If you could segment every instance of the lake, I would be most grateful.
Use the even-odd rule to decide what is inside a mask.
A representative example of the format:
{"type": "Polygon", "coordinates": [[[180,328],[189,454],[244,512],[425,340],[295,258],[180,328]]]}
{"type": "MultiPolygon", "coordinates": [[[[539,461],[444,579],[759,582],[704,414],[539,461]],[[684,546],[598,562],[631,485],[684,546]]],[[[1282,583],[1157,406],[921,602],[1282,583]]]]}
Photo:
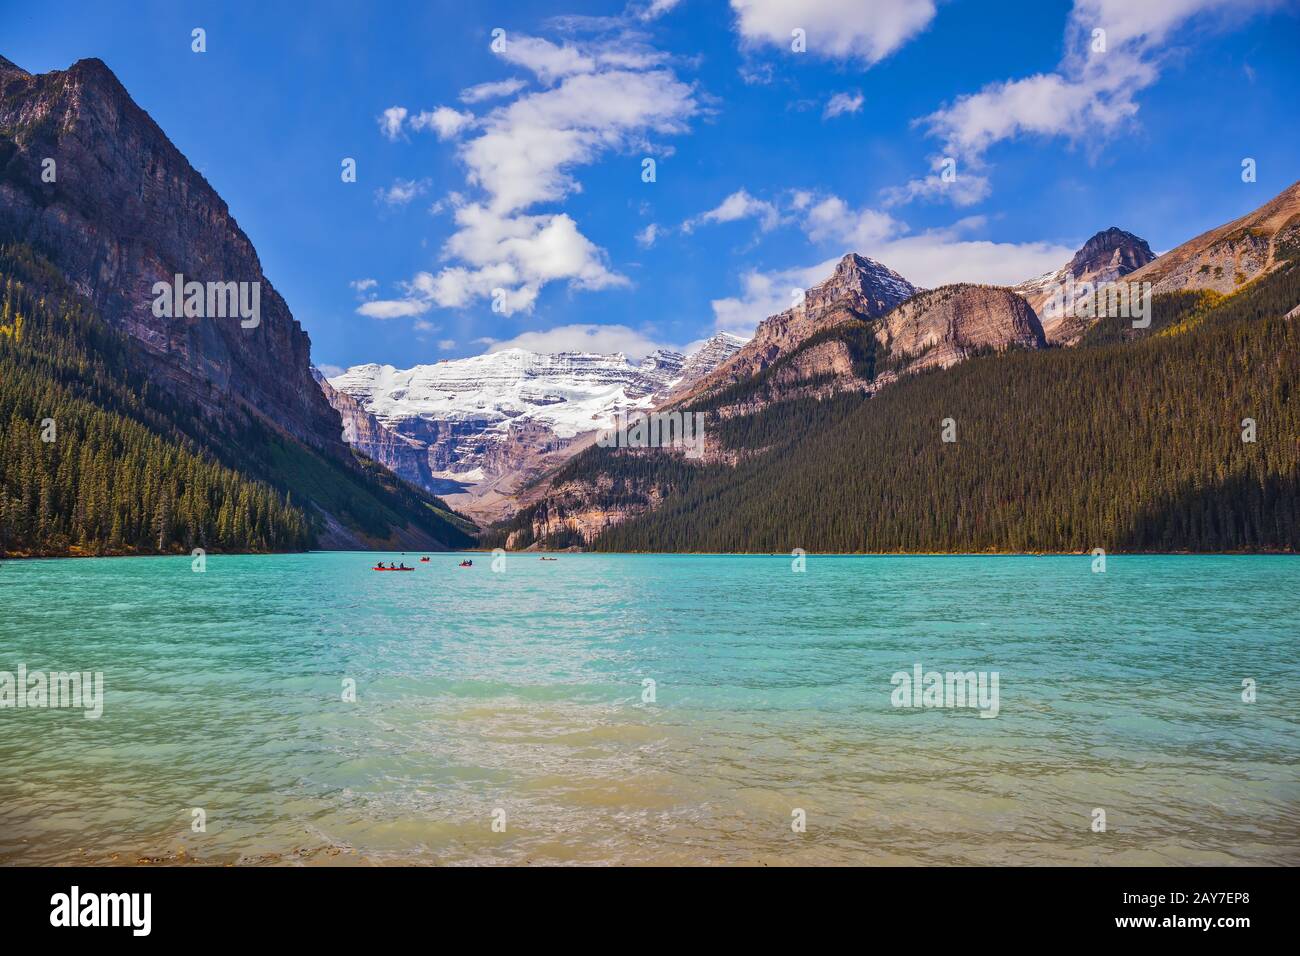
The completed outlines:
{"type": "Polygon", "coordinates": [[[787,556],[513,554],[494,572],[492,555],[445,555],[316,553],[278,556],[210,556],[199,574],[188,557],[7,561],[0,565],[0,671],[103,673],[102,715],[44,705],[0,708],[0,863],[167,862],[349,864],[449,863],[766,864],[1300,864],[1300,562],[1290,557],[1109,556],[1104,573],[1092,573],[1092,557],[808,557],[801,573],[787,556]],[[375,559],[416,564],[414,573],[372,573],[375,559]]]}

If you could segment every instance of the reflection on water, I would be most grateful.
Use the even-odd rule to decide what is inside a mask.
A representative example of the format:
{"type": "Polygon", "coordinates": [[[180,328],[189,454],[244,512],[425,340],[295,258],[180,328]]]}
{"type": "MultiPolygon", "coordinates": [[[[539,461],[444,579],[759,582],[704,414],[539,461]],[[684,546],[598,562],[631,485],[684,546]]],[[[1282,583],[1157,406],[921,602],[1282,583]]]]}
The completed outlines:
{"type": "Polygon", "coordinates": [[[1300,863],[1297,717],[1300,563],[1288,558],[1110,557],[1106,574],[1091,574],[1089,558],[809,558],[801,575],[782,557],[564,555],[556,563],[512,555],[503,574],[441,554],[409,575],[372,574],[373,554],[209,557],[205,574],[191,573],[189,558],[6,562],[0,571],[0,669],[103,671],[105,714],[92,721],[71,710],[0,709],[0,862],[25,863],[197,860],[202,862],[383,863],[1300,863]],[[994,720],[967,710],[893,708],[890,676],[921,663],[927,671],[998,671],[1001,709],[994,720]],[[1258,701],[1240,700],[1245,678],[1258,681],[1258,701]],[[1106,833],[1091,831],[1094,808],[1106,810],[1106,833]],[[191,830],[194,808],[206,812],[206,833],[191,830]],[[807,833],[791,830],[795,809],[806,811],[807,833]],[[355,681],[356,702],[343,701],[344,679],[355,681]]]}

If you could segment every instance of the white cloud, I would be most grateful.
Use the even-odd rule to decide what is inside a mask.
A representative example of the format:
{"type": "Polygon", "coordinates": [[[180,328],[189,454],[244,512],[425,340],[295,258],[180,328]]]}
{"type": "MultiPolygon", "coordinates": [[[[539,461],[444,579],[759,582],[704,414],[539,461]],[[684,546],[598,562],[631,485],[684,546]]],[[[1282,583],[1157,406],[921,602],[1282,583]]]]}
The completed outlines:
{"type": "Polygon", "coordinates": [[[575,74],[595,72],[596,62],[594,58],[569,45],[558,45],[542,38],[527,36],[507,36],[504,48],[497,54],[509,62],[523,67],[534,73],[542,83],[550,84],[561,78],[575,74]]]}
{"type": "MultiPolygon", "coordinates": [[[[912,179],[902,186],[889,188],[882,191],[883,202],[888,208],[917,200],[934,201],[945,200],[960,208],[972,205],[985,199],[991,193],[991,185],[988,177],[980,173],[955,170],[956,176],[950,180],[945,180],[940,170],[921,178],[912,179]]],[[[943,158],[936,158],[936,162],[941,166],[943,158]]]]}
{"type": "MultiPolygon", "coordinates": [[[[648,136],[681,133],[698,110],[694,90],[665,66],[666,56],[644,45],[637,35],[622,33],[611,39],[559,44],[537,37],[508,34],[502,58],[533,71],[547,88],[530,92],[517,80],[476,85],[461,92],[465,102],[519,94],[479,118],[444,107],[409,121],[412,128],[433,127],[444,138],[471,131],[456,148],[469,185],[483,194],[453,192],[432,206],[434,212],[453,210],[456,230],[440,250],[446,263],[438,272],[420,272],[405,285],[405,294],[386,306],[399,314],[417,314],[432,307],[461,308],[487,298],[502,315],[531,311],[544,285],[563,280],[576,289],[598,289],[629,285],[628,280],[611,269],[606,252],[582,234],[573,218],[564,212],[531,213],[538,204],[560,202],[581,188],[573,172],[612,151],[645,151],[663,157],[670,151],[650,144],[648,136]]],[[[593,29],[590,18],[567,18],[568,29],[593,29]]],[[[393,119],[399,134],[405,114],[393,119]]]]}
{"type": "Polygon", "coordinates": [[[407,108],[394,106],[387,109],[377,118],[382,134],[391,141],[397,140],[401,134],[402,125],[408,114],[407,108]]]}
{"type": "Polygon", "coordinates": [[[480,340],[489,345],[488,352],[497,352],[511,348],[519,348],[541,353],[576,351],[606,354],[621,352],[633,358],[642,358],[661,346],[644,334],[623,325],[574,324],[541,331],[528,331],[506,341],[480,340]]]}
{"type": "Polygon", "coordinates": [[[440,140],[452,139],[464,130],[473,126],[476,120],[472,113],[459,111],[445,106],[440,106],[431,111],[424,111],[411,118],[409,122],[412,129],[417,130],[432,129],[440,140]]]}
{"type": "Polygon", "coordinates": [[[492,299],[494,310],[508,316],[520,311],[531,311],[542,286],[551,281],[567,280],[576,288],[598,289],[629,284],[626,278],[607,269],[604,252],[586,239],[568,214],[502,216],[480,204],[466,204],[457,209],[454,217],[459,228],[447,242],[443,252],[466,265],[448,266],[436,274],[421,271],[406,285],[404,298],[387,303],[398,314],[420,314],[434,305],[445,308],[461,308],[479,299],[492,299]]]}
{"type": "Polygon", "coordinates": [[[806,32],[807,54],[825,58],[858,60],[868,66],[882,60],[928,26],[935,14],[934,0],[756,0],[730,0],[736,16],[736,28],[744,42],[750,45],[771,45],[790,52],[793,29],[802,29],[806,32]]]}
{"type": "Polygon", "coordinates": [[[526,94],[489,112],[477,125],[478,133],[458,147],[469,183],[487,194],[481,202],[454,197],[456,232],[444,243],[443,256],[452,263],[436,274],[423,273],[410,283],[409,298],[451,309],[489,298],[503,315],[531,310],[544,284],[563,280],[580,289],[598,289],[629,284],[609,267],[605,252],[580,233],[576,222],[566,213],[527,214],[530,206],[562,200],[580,187],[571,174],[575,168],[594,162],[607,151],[644,147],[646,134],[682,132],[697,109],[692,89],[668,70],[657,67],[639,72],[624,65],[638,59],[651,64],[656,58],[621,41],[584,50],[526,37],[508,39],[507,54],[537,70],[539,76],[550,81],[563,76],[552,88],[526,94]]]}
{"type": "Polygon", "coordinates": [[[917,286],[929,288],[958,281],[998,285],[1012,285],[1058,268],[1074,256],[1074,247],[1048,242],[1010,243],[968,238],[987,224],[982,217],[968,217],[948,227],[910,234],[907,224],[884,212],[868,208],[854,209],[837,196],[827,196],[811,207],[801,224],[812,242],[832,245],[841,254],[852,251],[871,257],[897,272],[917,286]]]}
{"type": "Polygon", "coordinates": [[[500,81],[481,83],[467,88],[461,91],[460,96],[461,101],[468,104],[472,104],[491,99],[511,96],[523,89],[526,84],[516,77],[500,81]]]}
{"type": "Polygon", "coordinates": [[[809,208],[801,220],[801,226],[813,242],[834,242],[849,251],[861,251],[867,247],[901,231],[905,227],[888,214],[867,208],[852,210],[840,197],[828,196],[809,208]]]}
{"type": "Polygon", "coordinates": [[[606,150],[628,148],[635,142],[642,143],[646,132],[675,133],[685,130],[685,121],[697,112],[692,89],[666,70],[643,72],[615,69],[604,72],[571,76],[555,88],[525,96],[490,113],[483,122],[484,133],[463,145],[460,155],[470,171],[471,182],[491,194],[493,207],[504,213],[539,203],[559,200],[579,187],[567,171],[592,162],[606,150]]]}
{"type": "Polygon", "coordinates": [[[963,219],[945,228],[910,234],[907,224],[878,209],[852,207],[838,196],[815,196],[804,191],[794,191],[795,203],[805,209],[797,220],[812,242],[835,249],[832,257],[809,266],[767,271],[752,269],[740,275],[741,293],[712,301],[715,328],[748,335],[761,320],[793,307],[800,292],[828,278],[843,255],[852,250],[888,266],[919,287],[928,288],[958,282],[1011,285],[1056,269],[1073,257],[1074,247],[1051,242],[1010,243],[973,238],[987,224],[980,216],[963,219]]]}
{"type": "Polygon", "coordinates": [[[823,119],[829,119],[842,115],[856,113],[860,111],[864,103],[863,93],[854,91],[854,93],[843,92],[834,94],[827,103],[823,113],[823,119]]]}
{"type": "Polygon", "coordinates": [[[928,231],[875,244],[859,251],[885,264],[918,286],[929,288],[957,282],[968,282],[1007,286],[1056,270],[1071,259],[1075,251],[1075,247],[1049,242],[1002,242],[958,238],[956,229],[928,231]]]}
{"type": "Polygon", "coordinates": [[[742,295],[712,301],[715,328],[748,337],[763,319],[793,307],[798,300],[799,293],[829,276],[841,256],[811,266],[765,272],[757,270],[749,270],[741,276],[742,295]]]}
{"type": "Polygon", "coordinates": [[[726,197],[717,207],[686,220],[681,227],[688,233],[700,225],[732,222],[748,218],[757,219],[763,232],[770,231],[780,223],[780,214],[774,203],[757,199],[742,188],[726,197]]]}
{"type": "Polygon", "coordinates": [[[370,278],[366,278],[351,281],[348,285],[352,288],[359,294],[363,295],[368,293],[375,288],[378,284],[377,280],[370,278]]]}
{"type": "Polygon", "coordinates": [[[429,303],[408,299],[403,300],[376,300],[367,302],[358,307],[357,313],[372,318],[385,319],[414,316],[427,312],[430,307],[429,303]]]}
{"type": "Polygon", "coordinates": [[[651,223],[637,233],[635,237],[636,242],[644,248],[648,248],[654,245],[663,230],[658,224],[651,223]]]}
{"type": "Polygon", "coordinates": [[[679,4],[681,0],[652,0],[637,11],[638,18],[645,21],[653,20],[671,11],[679,4]]]}
{"type": "Polygon", "coordinates": [[[443,351],[447,351],[455,348],[457,343],[452,339],[440,339],[437,344],[438,348],[443,351]]]}
{"type": "Polygon", "coordinates": [[[965,95],[922,120],[934,136],[941,138],[948,153],[978,164],[983,153],[995,143],[1022,135],[1065,136],[1075,140],[1094,139],[1111,133],[1138,114],[1135,96],[1158,80],[1161,48],[1175,30],[1183,31],[1193,19],[1205,20],[1211,15],[1227,21],[1278,6],[1276,0],[1075,0],[1065,28],[1066,55],[1055,71],[992,83],[976,93],[965,95]],[[1095,30],[1104,30],[1104,50],[1097,49],[1095,30]]]}
{"type": "Polygon", "coordinates": [[[398,178],[391,186],[386,189],[381,188],[376,191],[376,196],[379,201],[390,206],[404,206],[427,191],[429,184],[427,179],[418,181],[398,178]]]}
{"type": "Polygon", "coordinates": [[[342,374],[346,370],[342,367],[337,365],[326,363],[321,363],[316,365],[317,371],[319,371],[324,378],[329,379],[342,374]]]}

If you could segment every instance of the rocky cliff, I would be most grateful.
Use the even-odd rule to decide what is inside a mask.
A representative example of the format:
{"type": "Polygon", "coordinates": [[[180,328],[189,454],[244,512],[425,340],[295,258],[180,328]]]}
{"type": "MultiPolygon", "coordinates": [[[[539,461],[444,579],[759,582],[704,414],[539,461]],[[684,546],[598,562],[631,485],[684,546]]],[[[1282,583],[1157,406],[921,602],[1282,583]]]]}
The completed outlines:
{"type": "Polygon", "coordinates": [[[1015,286],[1013,290],[1023,296],[1039,317],[1046,337],[1051,341],[1073,338],[1076,331],[1071,320],[1073,301],[1065,302],[1066,291],[1072,285],[1076,290],[1085,283],[1114,282],[1150,263],[1155,257],[1146,241],[1115,226],[1093,235],[1076,253],[1069,263],[1057,270],[1015,286]],[[1051,308],[1054,298],[1061,308],[1051,308]]]}
{"type": "Polygon", "coordinates": [[[0,235],[40,248],[106,320],[132,337],[152,357],[151,376],[167,389],[220,416],[241,407],[322,452],[341,458],[347,452],[338,439],[338,419],[311,378],[308,337],[264,274],[256,252],[224,202],[99,59],[85,59],[66,70],[31,76],[7,61],[0,62],[0,235]],[[155,317],[153,284],[171,281],[178,272],[186,281],[259,283],[260,319],[256,327],[244,328],[239,318],[155,317]]]}
{"type": "Polygon", "coordinates": [[[1047,344],[1042,325],[1028,302],[1018,294],[1003,288],[966,284],[955,284],[919,293],[884,316],[879,323],[881,341],[900,370],[914,371],[932,367],[948,367],[978,351],[988,349],[1000,351],[1010,348],[1042,348],[1047,344]]]}
{"type": "Polygon", "coordinates": [[[1193,238],[1132,273],[1128,281],[1151,282],[1155,293],[1206,289],[1224,293],[1234,291],[1246,282],[1272,271],[1284,263],[1300,256],[1300,182],[1296,182],[1256,210],[1231,222],[1193,238]]]}
{"type": "Polygon", "coordinates": [[[752,339],[731,358],[710,374],[701,378],[695,386],[679,393],[677,401],[688,401],[752,377],[768,368],[816,334],[850,319],[870,319],[882,315],[917,292],[910,282],[880,263],[851,252],[841,260],[829,278],[807,290],[799,304],[760,323],[752,339]]]}
{"type": "Polygon", "coordinates": [[[313,378],[308,337],[262,270],[258,255],[226,204],[98,59],[81,60],[68,69],[35,76],[0,58],[0,239],[22,259],[41,262],[64,304],[92,316],[123,343],[120,377],[143,375],[150,387],[137,413],[151,425],[163,420],[183,422],[185,440],[241,475],[271,485],[304,510],[310,542],[317,547],[411,546],[429,549],[467,544],[469,523],[447,511],[442,502],[397,480],[391,472],[355,456],[342,439],[343,423],[313,378]],[[172,284],[178,274],[183,288],[176,296],[159,296],[154,284],[172,284]]]}
{"type": "Polygon", "coordinates": [[[386,467],[399,477],[420,487],[432,489],[434,485],[427,458],[421,446],[389,430],[347,393],[335,389],[321,373],[313,367],[312,374],[330,404],[340,415],[343,427],[341,436],[344,442],[386,467]]]}

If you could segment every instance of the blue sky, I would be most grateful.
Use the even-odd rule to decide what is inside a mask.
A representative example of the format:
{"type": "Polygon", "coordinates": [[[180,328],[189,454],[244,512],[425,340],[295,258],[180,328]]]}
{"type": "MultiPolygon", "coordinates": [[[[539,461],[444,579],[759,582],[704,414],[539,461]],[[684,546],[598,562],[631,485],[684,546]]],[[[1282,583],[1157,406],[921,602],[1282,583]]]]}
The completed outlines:
{"type": "Polygon", "coordinates": [[[507,345],[642,353],[657,345],[685,346],[722,328],[745,332],[850,250],[873,256],[921,286],[961,280],[1009,283],[1056,268],[1093,232],[1115,224],[1145,237],[1158,252],[1254,208],[1300,177],[1298,5],[1294,0],[935,0],[618,0],[614,2],[320,3],[310,15],[289,3],[22,3],[0,0],[0,52],[33,73],[63,68],[82,57],[99,56],[224,198],[257,247],[266,272],[312,337],[314,361],[327,369],[374,361],[403,367],[507,345]],[[356,159],[357,182],[340,179],[343,158],[356,159]],[[191,51],[193,28],[206,30],[206,53],[191,51]],[[1257,181],[1241,181],[1245,157],[1256,160],[1257,181]],[[655,160],[655,182],[643,182],[644,159],[655,160]],[[957,178],[943,181],[945,159],[957,178]]]}

